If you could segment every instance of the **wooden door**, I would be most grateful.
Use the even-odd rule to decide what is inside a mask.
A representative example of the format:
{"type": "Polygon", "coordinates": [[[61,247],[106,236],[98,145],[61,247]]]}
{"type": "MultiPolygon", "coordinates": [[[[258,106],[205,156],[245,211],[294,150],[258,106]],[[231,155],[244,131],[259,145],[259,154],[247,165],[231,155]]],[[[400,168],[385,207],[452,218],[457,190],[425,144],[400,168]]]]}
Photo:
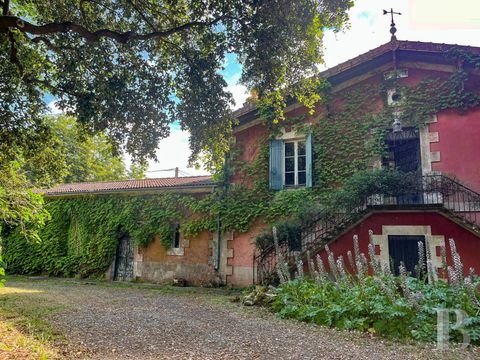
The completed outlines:
{"type": "MultiPolygon", "coordinates": [[[[405,173],[414,173],[421,177],[422,170],[421,161],[420,138],[419,140],[418,130],[411,128],[406,128],[401,132],[388,134],[387,138],[387,142],[389,153],[389,157],[384,160],[384,166],[392,166],[399,171],[405,173]]],[[[423,204],[423,193],[420,185],[418,193],[414,192],[397,196],[397,204],[402,205],[408,205],[423,204]]]]}
{"type": "Polygon", "coordinates": [[[133,246],[133,242],[131,238],[128,234],[122,234],[119,238],[117,248],[115,262],[114,281],[129,281],[133,279],[133,265],[134,257],[133,246]]]}
{"type": "Polygon", "coordinates": [[[416,276],[415,266],[418,265],[419,260],[418,247],[418,241],[422,242],[425,249],[425,236],[409,235],[388,235],[389,255],[394,267],[394,273],[398,276],[400,262],[404,262],[407,272],[411,272],[412,276],[416,276]]]}
{"type": "Polygon", "coordinates": [[[393,151],[395,166],[399,171],[404,172],[417,172],[421,171],[420,149],[420,145],[419,138],[408,139],[408,140],[399,142],[393,146],[393,151]]]}

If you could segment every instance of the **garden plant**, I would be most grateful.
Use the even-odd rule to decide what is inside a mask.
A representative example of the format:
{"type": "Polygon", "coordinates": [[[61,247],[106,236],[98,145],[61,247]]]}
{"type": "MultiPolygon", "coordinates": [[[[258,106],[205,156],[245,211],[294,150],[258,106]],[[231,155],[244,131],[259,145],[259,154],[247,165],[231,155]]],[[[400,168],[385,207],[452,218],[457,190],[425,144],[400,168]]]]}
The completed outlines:
{"type": "MultiPolygon", "coordinates": [[[[446,247],[442,247],[442,269],[437,272],[432,263],[431,254],[422,242],[418,243],[419,261],[413,274],[407,272],[403,262],[399,268],[399,276],[394,275],[390,266],[382,266],[375,254],[371,236],[367,255],[360,253],[358,237],[353,236],[354,252],[348,251],[346,260],[343,256],[336,257],[326,245],[328,264],[326,264],[318,254],[315,259],[309,258],[305,267],[301,260],[297,260],[297,269],[294,277],[290,280],[290,273],[284,259],[277,259],[277,270],[280,280],[277,295],[271,303],[272,308],[283,318],[291,318],[316,324],[348,330],[366,331],[390,338],[433,342],[437,340],[437,309],[448,309],[452,314],[461,309],[467,316],[460,328],[451,327],[450,338],[451,342],[462,342],[465,334],[472,344],[480,345],[480,279],[471,268],[464,272],[464,267],[453,240],[449,238],[452,266],[447,265],[446,247]],[[308,274],[304,273],[304,268],[308,268],[308,274]]],[[[455,320],[452,315],[451,322],[455,320]]]]}

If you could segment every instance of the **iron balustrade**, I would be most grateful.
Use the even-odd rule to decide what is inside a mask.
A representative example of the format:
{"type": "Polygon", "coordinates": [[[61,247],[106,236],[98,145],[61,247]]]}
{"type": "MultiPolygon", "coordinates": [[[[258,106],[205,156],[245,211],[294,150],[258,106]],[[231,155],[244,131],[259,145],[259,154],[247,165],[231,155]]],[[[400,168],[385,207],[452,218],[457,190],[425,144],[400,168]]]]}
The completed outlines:
{"type": "Polygon", "coordinates": [[[411,176],[407,185],[402,188],[391,189],[387,188],[369,195],[359,201],[360,205],[349,210],[333,214],[326,212],[320,212],[302,232],[301,249],[290,249],[287,238],[278,245],[278,253],[274,244],[262,249],[258,249],[254,255],[254,280],[259,284],[274,283],[278,280],[276,268],[277,261],[285,261],[290,269],[294,268],[296,258],[305,260],[308,251],[313,254],[321,250],[326,244],[366,215],[370,211],[386,209],[394,210],[407,209],[425,210],[435,208],[447,214],[454,220],[466,226],[471,230],[480,234],[480,194],[467,187],[456,180],[444,175],[427,175],[425,176],[411,176]]]}

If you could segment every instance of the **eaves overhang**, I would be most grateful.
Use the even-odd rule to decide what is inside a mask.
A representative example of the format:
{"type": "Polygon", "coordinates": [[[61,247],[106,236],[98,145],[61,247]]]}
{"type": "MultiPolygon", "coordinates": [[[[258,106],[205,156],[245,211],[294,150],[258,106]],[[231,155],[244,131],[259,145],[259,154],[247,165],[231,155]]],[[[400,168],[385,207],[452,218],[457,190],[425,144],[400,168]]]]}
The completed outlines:
{"type": "MultiPolygon", "coordinates": [[[[387,67],[395,62],[398,64],[405,63],[421,63],[441,65],[445,65],[444,68],[454,69],[459,65],[457,59],[447,56],[448,52],[454,49],[480,55],[480,48],[460,45],[424,42],[395,40],[382,45],[356,57],[319,73],[318,76],[326,79],[330,82],[334,89],[342,89],[341,85],[365,74],[370,73],[376,69],[387,67]]],[[[247,104],[247,105],[235,111],[232,115],[238,119],[237,128],[246,128],[251,123],[258,119],[259,115],[254,104],[247,104]]],[[[295,106],[296,102],[293,98],[287,99],[287,108],[295,106]]],[[[461,65],[468,69],[473,69],[473,64],[465,63],[461,65]]]]}

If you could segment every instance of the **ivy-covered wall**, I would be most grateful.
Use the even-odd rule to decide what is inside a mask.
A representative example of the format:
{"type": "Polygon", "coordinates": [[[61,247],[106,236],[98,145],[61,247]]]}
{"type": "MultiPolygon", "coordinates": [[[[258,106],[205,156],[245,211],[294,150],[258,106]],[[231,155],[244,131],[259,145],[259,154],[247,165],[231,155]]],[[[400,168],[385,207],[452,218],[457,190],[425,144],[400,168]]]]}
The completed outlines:
{"type": "MultiPolygon", "coordinates": [[[[172,193],[164,193],[154,195],[130,196],[121,194],[90,196],[81,196],[59,199],[48,199],[45,206],[50,215],[50,219],[40,231],[37,238],[29,237],[21,228],[5,230],[2,237],[2,252],[9,273],[26,274],[44,273],[61,276],[91,276],[102,275],[110,265],[115,255],[119,234],[126,231],[139,247],[145,247],[157,236],[165,248],[170,248],[175,224],[180,224],[184,236],[195,236],[204,230],[216,231],[216,221],[210,213],[201,213],[199,208],[203,205],[198,196],[184,195],[172,193]]],[[[212,200],[208,195],[206,201],[212,200]]]]}
{"type": "MultiPolygon", "coordinates": [[[[216,192],[197,196],[168,193],[138,196],[126,196],[119,194],[104,196],[90,196],[48,200],[46,206],[52,218],[40,232],[39,239],[31,239],[20,229],[4,230],[2,243],[4,260],[10,273],[47,273],[55,275],[75,275],[86,276],[102,274],[109,266],[115,253],[119,230],[128,232],[139,246],[146,247],[156,234],[165,247],[169,247],[174,224],[180,223],[185,236],[195,236],[203,231],[216,232],[219,219],[223,232],[233,231],[237,236],[231,245],[235,253],[235,244],[249,244],[256,234],[249,233],[253,223],[257,231],[262,222],[267,226],[281,220],[306,221],[329,203],[333,193],[355,174],[371,167],[385,152],[385,136],[393,121],[393,112],[398,110],[403,126],[425,127],[432,114],[465,111],[480,106],[479,79],[470,64],[468,71],[460,67],[453,73],[414,69],[409,69],[409,78],[385,80],[381,72],[364,81],[339,91],[324,81],[319,84],[317,97],[321,98],[313,110],[297,106],[284,121],[277,121],[271,108],[259,101],[257,105],[262,122],[236,133],[236,141],[227,157],[223,174],[217,174],[217,178],[226,179],[225,186],[219,186],[216,192]],[[314,176],[313,187],[292,190],[270,191],[268,187],[268,140],[277,136],[285,128],[304,134],[312,132],[314,148],[314,176]],[[393,108],[387,104],[387,92],[393,88],[402,96],[393,108]]],[[[480,66],[480,57],[471,57],[462,53],[452,52],[445,55],[468,61],[477,70],[480,66]]],[[[252,249],[242,249],[244,254],[252,249]]]]}

